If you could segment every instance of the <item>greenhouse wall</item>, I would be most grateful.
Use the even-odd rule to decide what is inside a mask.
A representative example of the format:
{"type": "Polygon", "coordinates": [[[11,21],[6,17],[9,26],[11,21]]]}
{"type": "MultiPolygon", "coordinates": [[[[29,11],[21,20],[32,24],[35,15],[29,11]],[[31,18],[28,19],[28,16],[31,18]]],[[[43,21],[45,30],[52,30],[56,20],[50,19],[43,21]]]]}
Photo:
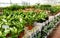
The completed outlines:
{"type": "Polygon", "coordinates": [[[0,0],[0,7],[10,6],[10,4],[16,4],[23,5],[21,4],[27,3],[29,5],[33,5],[37,3],[43,4],[47,4],[58,5],[60,4],[60,0],[0,0]],[[33,2],[32,3],[32,1],[33,1],[33,2]]]}

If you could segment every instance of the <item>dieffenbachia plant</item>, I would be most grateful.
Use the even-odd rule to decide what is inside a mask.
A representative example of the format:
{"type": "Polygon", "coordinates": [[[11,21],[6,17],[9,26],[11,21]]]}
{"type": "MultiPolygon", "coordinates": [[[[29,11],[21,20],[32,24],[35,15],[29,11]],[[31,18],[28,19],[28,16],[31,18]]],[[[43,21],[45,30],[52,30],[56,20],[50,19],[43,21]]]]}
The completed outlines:
{"type": "Polygon", "coordinates": [[[48,16],[45,11],[40,11],[42,12],[38,13],[36,19],[37,17],[37,20],[43,19],[41,20],[47,20],[44,18],[48,17],[48,16]]]}
{"type": "Polygon", "coordinates": [[[32,25],[35,20],[36,18],[36,13],[32,11],[30,11],[26,13],[25,19],[27,22],[27,23],[31,25],[31,23],[32,25]]]}
{"type": "Polygon", "coordinates": [[[36,21],[40,19],[45,20],[45,19],[47,16],[46,12],[34,13],[36,12],[30,11],[26,13],[25,13],[18,11],[12,11],[7,9],[3,11],[3,13],[0,17],[0,27],[1,31],[0,29],[1,36],[0,34],[1,37],[5,37],[6,35],[10,33],[12,36],[12,37],[16,38],[13,36],[17,36],[16,37],[20,34],[20,32],[24,30],[24,27],[26,23],[31,25],[35,22],[33,21],[36,21]],[[5,28],[6,27],[8,28],[5,28]]]}
{"type": "Polygon", "coordinates": [[[16,36],[19,35],[20,32],[24,30],[24,26],[26,22],[24,19],[24,14],[22,14],[22,12],[15,11],[11,11],[7,10],[8,11],[4,10],[3,15],[0,16],[0,37],[1,37],[5,38],[7,34],[10,34],[8,33],[12,34],[12,37],[16,35],[16,36]]]}

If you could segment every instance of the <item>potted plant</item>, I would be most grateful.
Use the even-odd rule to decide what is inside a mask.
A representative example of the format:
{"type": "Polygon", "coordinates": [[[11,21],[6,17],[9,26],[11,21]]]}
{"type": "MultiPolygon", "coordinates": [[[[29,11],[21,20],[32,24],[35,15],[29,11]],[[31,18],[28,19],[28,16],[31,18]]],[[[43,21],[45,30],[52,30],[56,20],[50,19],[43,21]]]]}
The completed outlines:
{"type": "MultiPolygon", "coordinates": [[[[24,14],[21,14],[19,11],[19,13],[16,11],[6,11],[6,9],[0,17],[0,35],[1,33],[0,37],[3,38],[9,37],[13,38],[17,38],[24,29],[24,26],[26,22],[23,18],[24,18],[24,14]],[[7,14],[7,12],[8,12],[8,13],[7,14]]],[[[24,35],[23,33],[22,37],[24,35]]]]}
{"type": "Polygon", "coordinates": [[[41,23],[46,21],[47,19],[48,21],[48,16],[45,11],[40,11],[42,12],[38,13],[37,18],[37,22],[41,22],[41,23]]]}
{"type": "Polygon", "coordinates": [[[27,12],[25,19],[27,22],[28,29],[31,30],[33,28],[33,24],[35,19],[36,13],[32,12],[34,11],[31,11],[27,12]]]}
{"type": "Polygon", "coordinates": [[[54,6],[52,7],[51,7],[50,11],[52,12],[49,12],[53,15],[57,15],[55,14],[59,13],[60,9],[60,7],[54,6]]]}

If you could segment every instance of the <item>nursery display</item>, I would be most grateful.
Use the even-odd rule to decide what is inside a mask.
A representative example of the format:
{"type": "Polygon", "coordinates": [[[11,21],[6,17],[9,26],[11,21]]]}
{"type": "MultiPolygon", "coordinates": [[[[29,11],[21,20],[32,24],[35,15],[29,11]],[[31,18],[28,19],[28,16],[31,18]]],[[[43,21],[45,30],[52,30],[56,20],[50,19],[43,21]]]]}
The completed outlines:
{"type": "MultiPolygon", "coordinates": [[[[58,12],[59,14],[60,8],[59,6],[43,5],[37,4],[38,5],[28,6],[26,4],[26,6],[12,5],[8,7],[1,7],[0,10],[1,8],[0,13],[0,38],[22,38],[26,33],[25,32],[25,28],[26,26],[28,30],[27,31],[33,30],[32,29],[36,26],[38,25],[34,25],[34,22],[41,23],[43,23],[49,20],[49,16],[54,15],[53,16],[57,14],[58,12]],[[49,11],[51,12],[48,12],[49,11]],[[50,14],[51,14],[52,15],[50,15],[50,14]]],[[[50,22],[45,26],[43,26],[41,32],[40,31],[37,33],[35,34],[37,35],[33,35],[35,36],[31,38],[45,38],[45,37],[50,30],[55,27],[55,25],[59,20],[60,22],[60,16],[58,16],[54,18],[55,19],[50,22]],[[40,35],[41,35],[41,36],[40,37],[40,35]]]]}

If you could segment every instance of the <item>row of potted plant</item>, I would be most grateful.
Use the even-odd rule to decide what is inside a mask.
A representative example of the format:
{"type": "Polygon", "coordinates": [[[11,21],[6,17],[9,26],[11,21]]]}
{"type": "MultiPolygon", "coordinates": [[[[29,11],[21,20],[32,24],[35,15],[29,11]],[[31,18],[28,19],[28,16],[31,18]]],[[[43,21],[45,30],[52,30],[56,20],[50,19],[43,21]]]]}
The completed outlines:
{"type": "Polygon", "coordinates": [[[60,21],[60,15],[56,17],[55,16],[54,20],[53,20],[45,26],[42,28],[41,34],[41,38],[44,38],[49,35],[47,34],[51,31],[50,30],[56,27],[56,23],[60,21]]]}
{"type": "Polygon", "coordinates": [[[39,4],[35,5],[36,10],[37,8],[41,10],[45,10],[50,11],[50,14],[48,15],[52,14],[50,15],[55,15],[56,13],[60,11],[60,6],[56,6],[48,5],[42,5],[39,4]]]}
{"type": "Polygon", "coordinates": [[[20,35],[22,31],[24,31],[24,27],[28,26],[28,29],[31,30],[33,28],[30,26],[33,26],[33,24],[36,20],[38,22],[39,21],[40,23],[41,19],[43,23],[44,22],[48,16],[45,11],[42,11],[38,13],[36,13],[32,11],[26,12],[26,13],[18,11],[13,11],[6,9],[4,9],[3,12],[4,13],[0,15],[0,37],[3,38],[9,37],[14,38],[21,38],[24,34],[24,32],[22,33],[23,35],[20,35]]]}
{"type": "MultiPolygon", "coordinates": [[[[42,5],[38,4],[33,6],[29,6],[25,5],[27,6],[22,6],[15,4],[16,5],[12,5],[8,7],[4,7],[3,9],[13,10],[11,11],[20,9],[21,10],[22,9],[31,8],[31,7],[35,9],[46,10],[50,11],[51,13],[52,14],[53,14],[59,11],[60,9],[60,7],[58,6],[46,5],[42,5]]],[[[0,9],[2,9],[1,7],[0,9]]]]}
{"type": "MultiPolygon", "coordinates": [[[[13,5],[13,6],[7,7],[3,9],[3,14],[0,16],[0,20],[1,22],[0,23],[1,25],[0,26],[1,26],[1,28],[3,28],[1,29],[1,34],[3,35],[1,38],[3,38],[8,36],[9,37],[10,36],[11,38],[17,38],[19,36],[19,38],[21,38],[24,35],[24,27],[28,27],[28,30],[31,30],[34,26],[33,26],[33,23],[36,21],[40,23],[42,23],[45,22],[46,20],[48,20],[48,16],[45,11],[41,11],[42,12],[37,13],[33,11],[23,12],[23,11],[15,11],[19,9],[24,9],[27,8],[28,6],[18,6],[18,5],[13,5]],[[7,27],[7,29],[5,30],[5,28],[4,27],[6,26],[7,27]],[[8,30],[8,33],[3,31],[7,31],[8,30]],[[14,33],[16,31],[16,33],[14,33]],[[10,27],[8,28],[8,27],[10,27]],[[4,29],[2,30],[2,29],[4,29]],[[11,36],[12,36],[12,37],[11,36]],[[15,37],[16,36],[16,37],[15,37]]],[[[40,5],[40,6],[38,5],[36,8],[40,8],[41,10],[50,10],[52,14],[56,12],[56,10],[58,11],[59,9],[58,7],[53,7],[51,5],[40,5]],[[39,7],[38,7],[39,6],[39,7]],[[42,8],[41,7],[42,7],[42,8]]],[[[30,7],[29,7],[30,8],[30,7]]],[[[34,8],[35,8],[35,7],[34,8]]]]}
{"type": "Polygon", "coordinates": [[[24,31],[24,26],[26,22],[24,19],[24,17],[21,13],[16,11],[15,13],[15,11],[5,10],[4,10],[2,15],[0,17],[0,33],[1,33],[0,37],[3,38],[9,37],[13,38],[17,38],[17,37],[20,33],[23,29],[24,31]]]}

